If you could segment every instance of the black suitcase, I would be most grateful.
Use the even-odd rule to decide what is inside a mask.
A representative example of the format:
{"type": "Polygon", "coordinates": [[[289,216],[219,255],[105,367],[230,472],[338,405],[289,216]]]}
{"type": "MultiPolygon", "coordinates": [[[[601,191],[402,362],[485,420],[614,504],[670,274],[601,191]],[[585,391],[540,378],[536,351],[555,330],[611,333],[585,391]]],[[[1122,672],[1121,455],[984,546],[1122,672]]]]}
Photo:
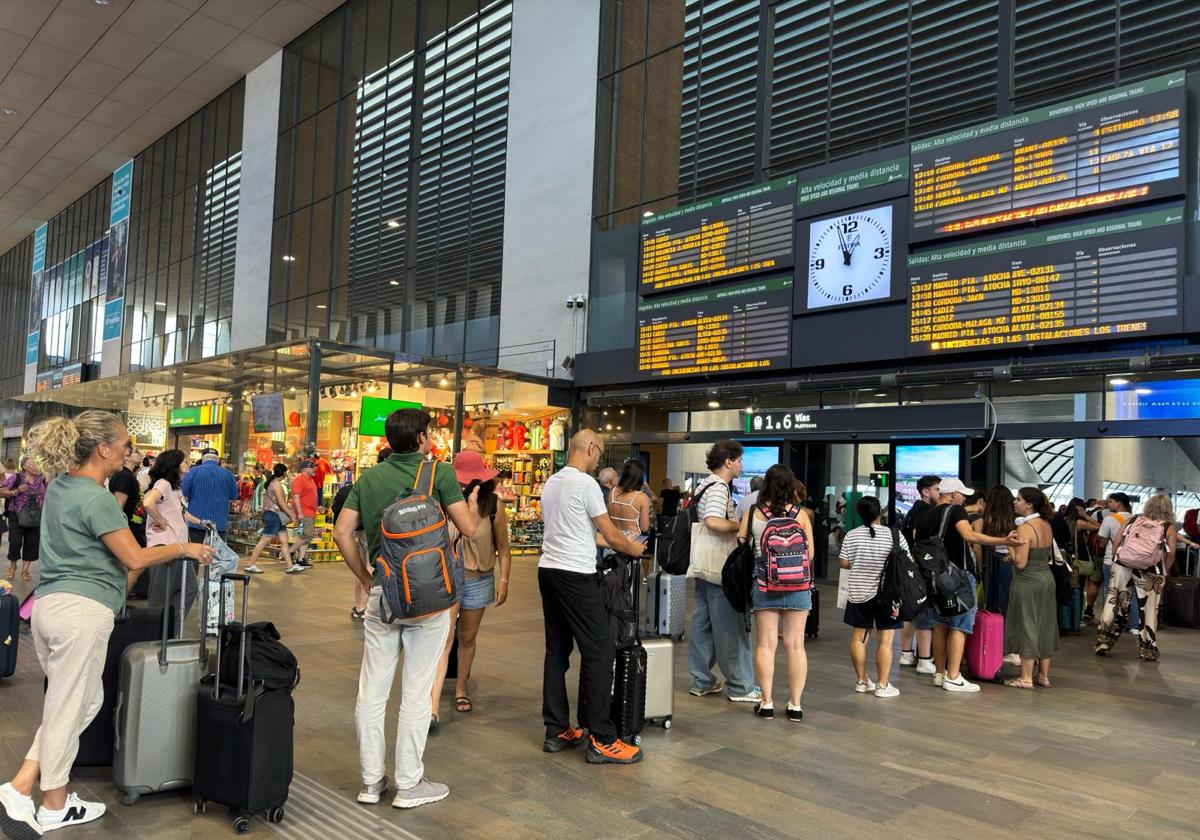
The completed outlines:
{"type": "MultiPolygon", "coordinates": [[[[640,732],[644,725],[646,694],[647,653],[641,642],[638,630],[638,621],[633,621],[633,644],[616,650],[609,714],[619,737],[628,743],[640,744],[640,732]]],[[[640,559],[619,555],[622,560],[632,564],[631,579],[638,583],[632,586],[633,615],[638,615],[640,583],[640,559]]],[[[577,705],[577,716],[581,727],[589,728],[586,688],[581,677],[577,705]]]]}
{"type": "MultiPolygon", "coordinates": [[[[224,686],[219,680],[221,657],[230,652],[222,649],[221,639],[226,638],[225,616],[221,611],[215,669],[201,684],[197,704],[196,763],[193,779],[194,807],[196,813],[204,813],[209,801],[225,805],[234,811],[234,829],[237,834],[248,832],[252,815],[263,811],[270,822],[281,823],[293,773],[294,702],[288,692],[265,688],[261,683],[245,684],[245,663],[249,661],[248,634],[240,633],[238,680],[237,686],[224,686]]],[[[246,627],[249,575],[221,575],[221,588],[234,580],[242,583],[241,625],[246,627]]]]}
{"type": "Polygon", "coordinates": [[[805,637],[815,639],[818,637],[820,617],[820,592],[814,585],[810,590],[812,597],[812,606],[806,620],[805,637]]]}
{"type": "Polygon", "coordinates": [[[11,594],[2,594],[0,598],[0,678],[11,677],[16,668],[20,630],[19,605],[16,598],[11,594]]]}
{"type": "Polygon", "coordinates": [[[1200,564],[1190,549],[1185,552],[1182,563],[1176,563],[1176,570],[1180,573],[1166,578],[1162,595],[1161,616],[1164,621],[1173,625],[1193,628],[1200,627],[1200,577],[1195,576],[1200,570],[1200,564]]]}
{"type": "MultiPolygon", "coordinates": [[[[132,644],[160,639],[162,634],[163,609],[128,609],[116,618],[107,647],[105,666],[102,674],[103,698],[102,706],[87,728],[81,733],[74,767],[111,767],[113,762],[115,739],[114,715],[119,687],[121,660],[125,649],[132,644]]],[[[176,610],[172,605],[168,619],[169,638],[176,638],[176,610]]]]}

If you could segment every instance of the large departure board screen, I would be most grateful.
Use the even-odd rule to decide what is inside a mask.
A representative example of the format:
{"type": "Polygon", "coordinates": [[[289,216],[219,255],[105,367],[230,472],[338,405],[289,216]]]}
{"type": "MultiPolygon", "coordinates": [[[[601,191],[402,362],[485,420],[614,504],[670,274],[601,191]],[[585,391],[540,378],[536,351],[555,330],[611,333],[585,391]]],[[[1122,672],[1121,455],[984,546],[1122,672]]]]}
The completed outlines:
{"type": "Polygon", "coordinates": [[[658,377],[672,377],[759,370],[790,366],[792,275],[764,277],[753,281],[642,301],[638,308],[638,373],[658,377]]]}
{"type": "Polygon", "coordinates": [[[641,225],[641,263],[639,292],[643,295],[674,290],[788,268],[794,264],[793,223],[797,179],[793,176],[647,217],[641,225]]]}
{"type": "Polygon", "coordinates": [[[1182,160],[1185,75],[1178,72],[1093,96],[1003,118],[981,125],[911,144],[912,202],[910,240],[918,241],[993,229],[1039,219],[1183,194],[1182,160]]]}
{"type": "Polygon", "coordinates": [[[1181,330],[1181,279],[1183,268],[1183,205],[963,245],[911,255],[908,259],[910,288],[908,353],[912,355],[1159,334],[1181,330]]]}

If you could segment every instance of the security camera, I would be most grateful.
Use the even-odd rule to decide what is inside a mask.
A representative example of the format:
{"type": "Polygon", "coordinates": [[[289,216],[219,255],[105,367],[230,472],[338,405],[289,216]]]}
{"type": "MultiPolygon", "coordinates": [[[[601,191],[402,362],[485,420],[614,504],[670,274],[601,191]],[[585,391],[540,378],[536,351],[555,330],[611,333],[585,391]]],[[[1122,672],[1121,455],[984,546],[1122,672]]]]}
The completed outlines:
{"type": "Polygon", "coordinates": [[[575,299],[572,297],[568,297],[565,301],[565,305],[567,309],[574,309],[576,304],[575,303],[575,299]]]}
{"type": "Polygon", "coordinates": [[[580,293],[579,295],[575,295],[573,299],[575,307],[581,309],[585,308],[586,304],[586,297],[580,293]]]}
{"type": "Polygon", "coordinates": [[[568,372],[573,371],[575,364],[575,358],[571,355],[567,355],[562,361],[561,365],[563,370],[568,372]]]}

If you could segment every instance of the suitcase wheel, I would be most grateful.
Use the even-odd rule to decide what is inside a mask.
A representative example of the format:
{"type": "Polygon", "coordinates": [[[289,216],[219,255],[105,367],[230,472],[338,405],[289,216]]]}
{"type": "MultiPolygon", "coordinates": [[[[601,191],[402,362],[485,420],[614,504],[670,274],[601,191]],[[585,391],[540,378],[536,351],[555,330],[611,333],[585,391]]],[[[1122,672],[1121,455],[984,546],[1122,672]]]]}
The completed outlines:
{"type": "Polygon", "coordinates": [[[243,816],[235,818],[234,825],[235,834],[242,835],[249,833],[251,821],[249,817],[243,816]]]}
{"type": "Polygon", "coordinates": [[[194,814],[199,815],[205,814],[207,809],[207,803],[205,799],[197,797],[194,801],[193,808],[194,814]]]}
{"type": "Polygon", "coordinates": [[[662,724],[664,729],[668,730],[672,728],[672,718],[669,716],[663,720],[662,724]]]}
{"type": "Polygon", "coordinates": [[[634,745],[640,746],[642,739],[641,735],[639,733],[633,737],[633,741],[634,745]]]}
{"type": "Polygon", "coordinates": [[[284,807],[282,806],[278,806],[269,810],[267,817],[269,822],[277,824],[283,822],[285,814],[284,807]]]}
{"type": "Polygon", "coordinates": [[[122,803],[126,806],[132,806],[138,802],[141,794],[136,791],[127,791],[122,798],[122,803]]]}

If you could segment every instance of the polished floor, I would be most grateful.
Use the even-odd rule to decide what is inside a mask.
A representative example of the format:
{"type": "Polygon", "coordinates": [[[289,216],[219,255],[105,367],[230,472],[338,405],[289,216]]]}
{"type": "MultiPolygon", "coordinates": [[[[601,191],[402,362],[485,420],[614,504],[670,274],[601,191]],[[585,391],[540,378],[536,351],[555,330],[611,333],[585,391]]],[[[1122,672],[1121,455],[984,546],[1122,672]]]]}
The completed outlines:
{"type": "MultiPolygon", "coordinates": [[[[1068,638],[1053,671],[1054,689],[1027,691],[987,685],[980,695],[951,695],[906,670],[896,681],[902,696],[886,700],[855,694],[845,650],[848,635],[828,589],[820,639],[807,645],[810,668],[803,724],[755,719],[748,707],[687,695],[686,649],[677,656],[675,726],[645,733],[646,761],[633,767],[590,767],[578,752],[549,756],[540,751],[541,616],[532,557],[515,563],[511,601],[485,617],[471,693],[477,709],[467,716],[453,712],[449,687],[442,702],[443,726],[426,751],[427,776],[451,785],[450,799],[409,812],[354,804],[359,778],[352,721],[362,632],[349,618],[350,577],[340,564],[322,564],[301,576],[284,576],[277,562],[253,583],[251,617],[272,619],[301,661],[303,678],[296,695],[296,776],[283,825],[256,820],[251,835],[293,838],[696,838],[1058,838],[1196,838],[1200,828],[1200,631],[1164,629],[1160,664],[1140,663],[1131,639],[1104,660],[1091,655],[1088,636],[1068,638]]],[[[82,838],[216,838],[233,835],[222,808],[194,818],[187,793],[159,795],[126,808],[102,773],[78,778],[77,789],[110,803],[103,821],[67,832],[82,838]]],[[[15,678],[0,681],[0,775],[14,771],[39,720],[42,677],[26,639],[15,678]]]]}

